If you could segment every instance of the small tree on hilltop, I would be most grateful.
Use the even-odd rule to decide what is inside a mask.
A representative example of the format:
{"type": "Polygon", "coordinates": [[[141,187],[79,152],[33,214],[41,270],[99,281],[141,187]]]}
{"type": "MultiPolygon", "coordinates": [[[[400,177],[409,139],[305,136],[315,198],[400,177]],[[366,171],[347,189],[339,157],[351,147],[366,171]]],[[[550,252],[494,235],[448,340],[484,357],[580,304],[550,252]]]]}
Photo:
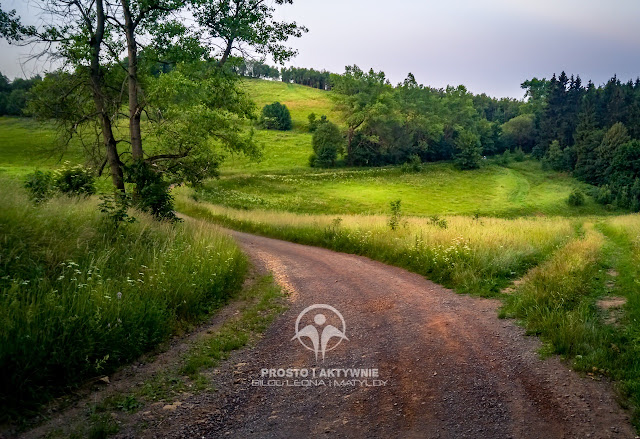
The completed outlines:
{"type": "Polygon", "coordinates": [[[285,105],[278,102],[274,102],[265,106],[262,111],[261,124],[267,129],[273,129],[286,131],[287,130],[291,130],[292,126],[291,116],[288,109],[285,105]]]}

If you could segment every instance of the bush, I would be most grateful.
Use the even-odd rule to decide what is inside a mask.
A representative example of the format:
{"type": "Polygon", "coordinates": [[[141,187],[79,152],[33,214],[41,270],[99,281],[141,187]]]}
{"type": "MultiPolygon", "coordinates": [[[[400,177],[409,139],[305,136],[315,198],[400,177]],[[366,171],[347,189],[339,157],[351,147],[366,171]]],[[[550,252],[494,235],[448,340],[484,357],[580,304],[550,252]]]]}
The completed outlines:
{"type": "Polygon", "coordinates": [[[422,161],[419,155],[414,154],[409,157],[407,162],[403,163],[400,170],[404,173],[418,172],[422,171],[423,166],[422,161]]]}
{"type": "Polygon", "coordinates": [[[595,190],[595,199],[599,204],[608,205],[612,204],[614,200],[613,193],[608,185],[603,185],[595,190]]]}
{"type": "Polygon", "coordinates": [[[24,186],[27,190],[30,199],[37,203],[47,200],[54,194],[55,190],[53,179],[53,174],[50,172],[45,172],[37,170],[36,171],[26,176],[24,186]]]}
{"type": "Polygon", "coordinates": [[[170,193],[170,184],[164,180],[163,176],[152,168],[148,163],[141,161],[125,168],[125,181],[136,184],[134,199],[135,205],[141,210],[152,214],[156,219],[174,221],[178,220],[174,212],[173,197],[170,193]]]}
{"type": "Polygon", "coordinates": [[[318,125],[312,139],[312,143],[314,154],[310,159],[311,166],[322,167],[331,167],[336,165],[337,158],[344,150],[344,139],[338,127],[334,123],[327,121],[318,125]]]}
{"type": "Polygon", "coordinates": [[[513,153],[512,158],[517,162],[523,162],[526,158],[526,156],[522,148],[517,148],[513,153]]]}
{"type": "Polygon", "coordinates": [[[54,171],[53,176],[54,186],[62,193],[71,196],[88,196],[95,193],[95,177],[90,169],[85,168],[81,165],[69,166],[69,162],[65,162],[65,165],[61,168],[54,171]]]}
{"type": "Polygon", "coordinates": [[[567,203],[571,206],[575,207],[579,206],[583,206],[585,203],[585,196],[583,192],[578,189],[575,189],[569,196],[567,200],[567,203]]]}
{"type": "Polygon", "coordinates": [[[497,165],[506,167],[510,164],[512,160],[512,156],[510,151],[506,150],[503,154],[497,156],[496,159],[496,163],[497,165]]]}
{"type": "Polygon", "coordinates": [[[288,109],[285,105],[278,102],[274,102],[265,106],[262,111],[261,122],[264,128],[269,129],[283,130],[284,131],[292,129],[292,120],[288,109]]]}
{"type": "Polygon", "coordinates": [[[397,230],[400,224],[402,216],[401,207],[401,200],[397,200],[390,202],[390,206],[391,214],[388,221],[388,225],[392,231],[397,230]]]}

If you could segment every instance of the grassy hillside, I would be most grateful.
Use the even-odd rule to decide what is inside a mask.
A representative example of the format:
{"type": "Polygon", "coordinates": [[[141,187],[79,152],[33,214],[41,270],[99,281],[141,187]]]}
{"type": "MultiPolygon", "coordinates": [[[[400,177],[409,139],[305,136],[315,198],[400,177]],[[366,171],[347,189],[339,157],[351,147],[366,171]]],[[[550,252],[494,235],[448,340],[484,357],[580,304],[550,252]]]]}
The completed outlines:
{"type": "Polygon", "coordinates": [[[256,103],[259,113],[265,105],[278,101],[286,105],[290,111],[294,128],[290,131],[280,131],[256,130],[255,138],[258,143],[263,146],[265,153],[263,159],[259,162],[251,161],[243,157],[228,157],[222,167],[222,173],[283,170],[288,169],[298,169],[308,167],[308,159],[312,152],[311,140],[313,136],[307,131],[308,115],[313,112],[319,117],[325,115],[331,120],[338,123],[341,115],[333,110],[333,103],[329,92],[294,84],[286,84],[281,82],[252,79],[244,80],[243,88],[256,103]]]}
{"type": "MultiPolygon", "coordinates": [[[[34,168],[51,168],[60,164],[63,159],[59,152],[54,151],[53,147],[56,140],[56,134],[53,129],[27,118],[5,117],[0,117],[0,173],[17,176],[30,172],[34,168]]],[[[74,143],[71,150],[63,158],[70,161],[78,162],[82,159],[79,148],[74,143]]]]}

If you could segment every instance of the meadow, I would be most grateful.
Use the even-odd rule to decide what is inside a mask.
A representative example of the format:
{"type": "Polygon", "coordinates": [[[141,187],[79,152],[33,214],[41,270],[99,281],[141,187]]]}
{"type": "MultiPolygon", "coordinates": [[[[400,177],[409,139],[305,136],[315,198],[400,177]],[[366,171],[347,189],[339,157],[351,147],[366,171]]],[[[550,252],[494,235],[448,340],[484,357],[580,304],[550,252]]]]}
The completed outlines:
{"type": "Polygon", "coordinates": [[[373,168],[360,170],[346,169],[269,172],[224,174],[220,179],[207,182],[203,188],[197,191],[197,196],[204,201],[239,209],[256,209],[315,214],[383,214],[388,211],[390,201],[401,199],[403,211],[409,215],[476,215],[510,218],[529,215],[564,216],[603,215],[611,213],[588,197],[584,206],[569,207],[566,202],[569,195],[576,187],[586,191],[588,186],[577,182],[567,175],[542,170],[539,162],[531,160],[500,166],[490,159],[480,170],[460,172],[450,163],[426,163],[419,172],[408,172],[402,167],[373,168]]]}

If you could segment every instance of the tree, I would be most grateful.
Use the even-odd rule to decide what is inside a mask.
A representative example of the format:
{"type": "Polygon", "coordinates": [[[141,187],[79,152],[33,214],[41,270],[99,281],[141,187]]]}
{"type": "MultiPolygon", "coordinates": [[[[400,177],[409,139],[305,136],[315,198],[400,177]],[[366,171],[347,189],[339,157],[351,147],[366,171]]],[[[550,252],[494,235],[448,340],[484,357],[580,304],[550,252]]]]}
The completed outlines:
{"type": "MultiPolygon", "coordinates": [[[[221,68],[202,64],[207,50],[203,50],[193,32],[169,17],[189,5],[201,6],[212,1],[180,0],[38,0],[42,5],[44,15],[54,15],[53,25],[45,25],[38,29],[22,25],[14,12],[0,11],[0,35],[9,40],[30,43],[44,42],[49,44],[43,53],[64,61],[62,70],[46,79],[31,110],[43,117],[56,119],[70,137],[87,131],[82,126],[100,120],[98,131],[103,138],[107,160],[115,187],[124,192],[123,170],[130,170],[133,175],[149,175],[147,171],[166,173],[171,178],[183,177],[183,181],[199,181],[206,175],[213,175],[222,155],[212,158],[201,145],[211,142],[231,150],[256,153],[255,146],[248,137],[239,135],[241,120],[250,116],[244,95],[225,72],[212,72],[211,68],[221,68]],[[180,63],[195,63],[214,89],[196,99],[192,93],[188,98],[169,93],[162,97],[153,91],[170,83],[178,89],[189,88],[196,79],[193,72],[169,76],[162,82],[155,83],[172,69],[157,69],[160,55],[173,69],[180,63]],[[127,84],[129,138],[116,139],[112,127],[123,105],[120,99],[121,89],[127,84]],[[145,111],[148,117],[149,132],[158,146],[144,150],[141,119],[145,111]],[[185,101],[193,119],[213,131],[203,132],[175,110],[180,100],[185,101]],[[171,141],[181,126],[203,135],[201,140],[181,135],[177,141],[171,141]],[[120,141],[130,143],[130,160],[121,160],[117,146],[120,141]],[[127,54],[126,59],[119,59],[124,48],[127,54]],[[203,119],[204,115],[214,118],[213,122],[203,119]],[[54,89],[63,85],[57,94],[54,89]],[[91,102],[86,99],[90,90],[91,102]]],[[[261,7],[264,2],[236,0],[233,5],[255,5],[257,9],[235,9],[239,13],[245,11],[234,39],[264,54],[270,53],[283,60],[289,53],[275,41],[302,32],[301,27],[275,23],[272,19],[273,7],[261,7]],[[274,39],[263,39],[273,31],[274,39]]],[[[135,182],[137,195],[142,194],[145,183],[158,179],[142,178],[135,182]]],[[[217,15],[221,29],[230,29],[224,15],[217,15]]],[[[277,4],[291,3],[291,0],[276,1],[277,4]]]]}
{"type": "Polygon", "coordinates": [[[503,143],[507,149],[512,149],[521,148],[525,151],[531,151],[535,138],[535,116],[532,114],[523,114],[509,120],[502,125],[502,139],[503,143]]]}
{"type": "Polygon", "coordinates": [[[605,183],[609,183],[610,177],[614,171],[613,166],[614,157],[616,156],[618,148],[630,140],[626,127],[621,123],[615,123],[605,134],[601,142],[596,151],[596,181],[601,184],[605,183]]]}
{"type": "Polygon", "coordinates": [[[312,138],[312,142],[314,153],[311,159],[312,166],[323,167],[330,167],[335,166],[338,155],[344,153],[344,139],[337,125],[329,121],[324,121],[317,126],[312,138]]]}
{"type": "Polygon", "coordinates": [[[582,109],[578,117],[579,122],[574,135],[576,158],[576,163],[574,169],[574,175],[578,178],[589,183],[595,184],[599,184],[599,176],[597,151],[603,137],[603,132],[599,128],[597,117],[597,97],[594,84],[589,83],[587,90],[582,103],[582,109]]]}
{"type": "Polygon", "coordinates": [[[543,168],[547,169],[551,169],[557,171],[564,171],[568,170],[567,161],[567,156],[565,151],[558,140],[551,141],[551,143],[545,155],[542,160],[543,168]]]}
{"type": "MultiPolygon", "coordinates": [[[[42,0],[43,13],[54,18],[51,22],[59,24],[46,24],[39,28],[22,25],[14,10],[8,13],[0,10],[0,35],[9,41],[24,44],[46,43],[46,48],[41,54],[46,54],[62,61],[77,73],[73,80],[64,77],[69,93],[57,94],[57,100],[60,105],[53,105],[32,106],[32,111],[37,115],[56,119],[66,138],[70,139],[82,126],[96,122],[97,132],[102,138],[105,151],[106,161],[109,165],[114,186],[120,191],[124,191],[124,183],[122,166],[117,149],[117,141],[114,135],[112,117],[115,108],[119,108],[120,104],[106,85],[104,67],[114,60],[105,57],[102,50],[105,39],[109,39],[114,29],[108,24],[105,0],[68,0],[46,1],[42,0]],[[91,110],[79,113],[67,99],[72,95],[76,96],[86,92],[91,95],[92,102],[91,110]],[[64,111],[56,111],[63,107],[64,111]],[[57,45],[54,51],[53,44],[57,45]]],[[[42,89],[46,88],[50,84],[43,84],[42,89]]],[[[41,89],[33,94],[38,95],[41,89]]]]}
{"type": "Polygon", "coordinates": [[[481,152],[482,150],[478,136],[468,131],[462,131],[455,140],[457,151],[455,158],[456,167],[462,170],[479,169],[482,158],[481,152]]]}
{"type": "Polygon", "coordinates": [[[292,122],[289,110],[285,105],[277,102],[263,106],[261,121],[263,126],[267,129],[273,129],[285,131],[292,129],[292,122]]]}
{"type": "MultiPolygon", "coordinates": [[[[219,64],[224,65],[235,49],[243,58],[254,52],[262,56],[271,55],[276,62],[281,63],[293,57],[297,52],[282,44],[292,37],[301,37],[303,33],[308,31],[304,26],[300,26],[293,22],[279,22],[274,19],[275,8],[263,0],[193,0],[193,7],[194,15],[198,23],[205,31],[210,42],[214,43],[220,50],[219,64]]],[[[292,4],[294,0],[275,0],[276,5],[292,4]]]]}
{"type": "Polygon", "coordinates": [[[390,108],[392,101],[391,96],[392,88],[383,72],[374,72],[372,68],[365,74],[358,66],[346,66],[344,75],[333,75],[331,80],[334,92],[333,96],[336,102],[336,107],[344,114],[347,127],[347,158],[350,164],[353,164],[353,149],[355,132],[372,118],[376,116],[391,114],[390,108]]]}

